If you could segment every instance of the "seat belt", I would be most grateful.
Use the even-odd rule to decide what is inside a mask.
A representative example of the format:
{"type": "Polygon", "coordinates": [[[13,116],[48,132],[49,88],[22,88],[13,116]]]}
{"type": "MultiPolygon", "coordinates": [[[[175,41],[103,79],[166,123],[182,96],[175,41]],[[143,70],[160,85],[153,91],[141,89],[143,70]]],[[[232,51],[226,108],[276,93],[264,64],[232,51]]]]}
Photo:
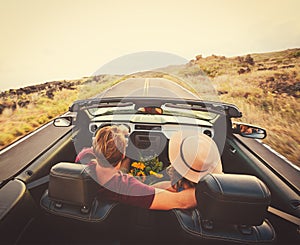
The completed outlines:
{"type": "Polygon", "coordinates": [[[284,219],[294,224],[298,225],[299,229],[300,227],[300,218],[293,216],[287,213],[282,211],[269,206],[268,209],[268,211],[275,215],[279,216],[279,217],[284,219]]]}
{"type": "Polygon", "coordinates": [[[32,189],[41,185],[45,184],[49,182],[49,175],[42,177],[27,184],[26,186],[28,190],[32,189]]]}

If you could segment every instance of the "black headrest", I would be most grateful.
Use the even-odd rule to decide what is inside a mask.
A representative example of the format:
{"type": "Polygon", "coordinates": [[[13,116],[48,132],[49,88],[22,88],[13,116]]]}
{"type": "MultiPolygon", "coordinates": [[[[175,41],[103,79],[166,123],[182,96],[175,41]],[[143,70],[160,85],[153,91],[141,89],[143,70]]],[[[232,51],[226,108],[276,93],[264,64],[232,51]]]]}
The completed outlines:
{"type": "Polygon", "coordinates": [[[95,167],[94,166],[90,166],[72,163],[67,163],[63,162],[55,165],[51,168],[49,182],[48,195],[50,199],[58,202],[59,203],[64,203],[78,205],[84,207],[90,207],[91,204],[97,193],[99,186],[95,180],[90,176],[91,171],[93,171],[95,167]]]}
{"type": "Polygon", "coordinates": [[[260,225],[265,218],[267,210],[271,200],[271,195],[269,190],[264,183],[254,176],[233,174],[208,174],[200,180],[196,187],[196,197],[198,205],[198,208],[203,219],[215,222],[244,225],[260,225]]]}

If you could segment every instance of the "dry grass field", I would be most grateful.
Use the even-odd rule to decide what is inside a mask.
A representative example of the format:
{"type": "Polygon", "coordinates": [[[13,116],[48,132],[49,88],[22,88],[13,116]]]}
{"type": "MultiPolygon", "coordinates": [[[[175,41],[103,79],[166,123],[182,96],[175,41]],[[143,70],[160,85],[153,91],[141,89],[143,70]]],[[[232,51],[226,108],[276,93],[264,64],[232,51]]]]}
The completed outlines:
{"type": "Polygon", "coordinates": [[[0,104],[0,149],[1,149],[23,136],[31,132],[37,128],[47,123],[56,117],[66,112],[73,101],[80,99],[84,99],[92,97],[98,94],[118,82],[118,78],[110,76],[97,76],[99,77],[85,78],[77,80],[59,82],[58,86],[56,82],[50,83],[43,87],[37,91],[34,89],[28,87],[22,91],[12,90],[1,93],[0,104]]]}
{"type": "Polygon", "coordinates": [[[300,49],[293,49],[277,52],[258,54],[253,54],[246,56],[229,58],[214,56],[203,58],[199,56],[193,61],[204,71],[210,76],[212,82],[219,94],[221,100],[225,102],[232,103],[238,106],[243,113],[242,121],[253,124],[258,125],[267,129],[268,135],[263,141],[296,165],[300,166],[300,49]]]}
{"type": "MultiPolygon", "coordinates": [[[[206,73],[209,79],[197,80],[193,86],[192,90],[199,92],[210,88],[204,83],[209,81],[217,92],[220,100],[237,105],[243,113],[241,121],[257,125],[266,128],[269,136],[263,141],[296,165],[300,166],[300,49],[292,49],[283,51],[269,53],[253,54],[230,58],[214,55],[204,58],[200,55],[176,72],[182,76],[189,77],[198,77],[206,73]],[[193,69],[194,66],[200,67],[201,71],[193,69]]],[[[0,149],[65,112],[74,100],[89,98],[122,80],[117,76],[110,76],[102,75],[78,80],[47,83],[41,87],[28,87],[23,89],[6,91],[0,94],[0,149]]],[[[182,81],[176,81],[188,88],[182,81]]],[[[174,73],[176,67],[172,67],[174,73]]],[[[169,78],[165,73],[164,77],[169,78]]]]}

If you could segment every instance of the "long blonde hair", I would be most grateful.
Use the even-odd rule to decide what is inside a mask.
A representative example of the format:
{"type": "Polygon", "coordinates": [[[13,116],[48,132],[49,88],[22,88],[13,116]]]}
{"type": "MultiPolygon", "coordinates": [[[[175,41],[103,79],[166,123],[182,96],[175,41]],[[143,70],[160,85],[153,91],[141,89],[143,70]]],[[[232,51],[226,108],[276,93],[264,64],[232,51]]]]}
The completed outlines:
{"type": "Polygon", "coordinates": [[[117,166],[120,161],[124,158],[126,142],[124,135],[117,126],[106,126],[99,129],[96,133],[95,137],[93,141],[93,150],[96,156],[98,164],[104,167],[109,167],[113,166],[113,167],[117,166]]]}

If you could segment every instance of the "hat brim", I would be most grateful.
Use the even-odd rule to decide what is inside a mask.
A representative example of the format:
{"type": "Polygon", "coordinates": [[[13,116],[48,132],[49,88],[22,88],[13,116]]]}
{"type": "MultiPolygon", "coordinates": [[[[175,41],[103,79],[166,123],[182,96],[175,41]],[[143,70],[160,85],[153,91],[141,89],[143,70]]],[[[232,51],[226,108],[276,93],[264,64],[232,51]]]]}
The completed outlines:
{"type": "MultiPolygon", "coordinates": [[[[207,141],[207,140],[208,136],[201,134],[203,133],[196,132],[182,131],[174,133],[170,139],[169,144],[169,157],[171,164],[178,173],[183,177],[197,184],[201,178],[205,175],[212,172],[216,169],[218,169],[218,172],[222,172],[221,162],[218,150],[216,145],[213,140],[209,139],[209,145],[207,150],[211,150],[214,157],[214,161],[210,165],[208,168],[203,171],[199,172],[200,171],[195,171],[188,166],[182,158],[181,151],[181,145],[183,140],[191,136],[198,136],[199,140],[199,144],[201,144],[201,140],[207,141]],[[202,138],[206,136],[207,138],[202,138]]],[[[192,151],[198,151],[198,147],[196,144],[194,149],[189,149],[192,151]]]]}

